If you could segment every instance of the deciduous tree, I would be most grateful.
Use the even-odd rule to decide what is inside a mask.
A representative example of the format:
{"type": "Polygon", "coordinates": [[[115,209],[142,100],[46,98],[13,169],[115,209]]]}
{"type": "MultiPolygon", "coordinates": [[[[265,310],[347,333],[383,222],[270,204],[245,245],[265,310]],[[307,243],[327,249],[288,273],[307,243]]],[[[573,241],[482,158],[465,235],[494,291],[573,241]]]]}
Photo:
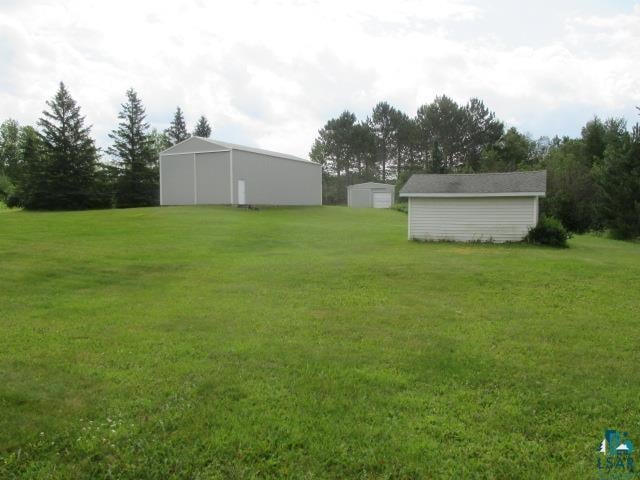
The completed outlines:
{"type": "Polygon", "coordinates": [[[19,145],[20,126],[16,120],[9,119],[0,124],[0,175],[6,176],[11,182],[16,183],[18,180],[20,166],[19,145]]]}
{"type": "Polygon", "coordinates": [[[41,137],[37,131],[31,126],[26,126],[21,129],[19,148],[22,166],[21,178],[17,185],[16,194],[16,204],[20,204],[26,208],[35,209],[45,209],[50,208],[49,201],[50,190],[49,179],[49,170],[44,149],[44,145],[41,137]]]}
{"type": "Polygon", "coordinates": [[[626,151],[618,148],[606,148],[605,153],[604,163],[601,169],[596,172],[596,177],[601,193],[601,213],[604,226],[610,229],[614,237],[622,239],[632,239],[640,236],[640,125],[636,124],[630,137],[630,143],[626,151]]]}
{"type": "Polygon", "coordinates": [[[486,146],[481,152],[481,159],[471,171],[502,172],[529,169],[535,165],[535,142],[525,135],[520,133],[515,127],[511,127],[496,141],[486,146]]]}

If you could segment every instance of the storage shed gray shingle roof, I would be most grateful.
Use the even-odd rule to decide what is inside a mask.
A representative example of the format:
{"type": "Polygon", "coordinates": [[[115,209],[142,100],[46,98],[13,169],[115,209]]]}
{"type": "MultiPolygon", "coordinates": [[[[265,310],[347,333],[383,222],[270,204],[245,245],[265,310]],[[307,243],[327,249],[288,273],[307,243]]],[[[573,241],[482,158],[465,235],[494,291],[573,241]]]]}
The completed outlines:
{"type": "Polygon", "coordinates": [[[541,171],[533,171],[498,173],[461,174],[413,174],[400,191],[400,196],[410,196],[414,194],[495,194],[526,193],[546,193],[546,170],[541,171]]]}

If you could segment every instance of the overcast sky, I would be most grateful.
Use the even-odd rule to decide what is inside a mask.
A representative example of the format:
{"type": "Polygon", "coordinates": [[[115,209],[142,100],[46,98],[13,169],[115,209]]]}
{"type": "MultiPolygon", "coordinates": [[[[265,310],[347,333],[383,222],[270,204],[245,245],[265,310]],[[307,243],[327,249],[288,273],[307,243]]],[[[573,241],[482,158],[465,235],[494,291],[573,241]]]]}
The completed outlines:
{"type": "Polygon", "coordinates": [[[384,99],[412,116],[418,106],[443,93],[462,103],[474,96],[482,99],[503,121],[533,135],[575,135],[592,116],[625,116],[630,122],[638,119],[633,106],[640,105],[640,0],[585,0],[520,2],[503,0],[488,1],[372,0],[176,1],[0,0],[0,120],[12,117],[23,123],[34,123],[62,79],[81,106],[100,146],[105,147],[127,88],[134,87],[143,98],[152,127],[166,128],[178,104],[184,109],[190,130],[200,114],[205,114],[214,126],[214,138],[307,156],[319,128],[346,108],[365,118],[375,103],[384,99]]]}

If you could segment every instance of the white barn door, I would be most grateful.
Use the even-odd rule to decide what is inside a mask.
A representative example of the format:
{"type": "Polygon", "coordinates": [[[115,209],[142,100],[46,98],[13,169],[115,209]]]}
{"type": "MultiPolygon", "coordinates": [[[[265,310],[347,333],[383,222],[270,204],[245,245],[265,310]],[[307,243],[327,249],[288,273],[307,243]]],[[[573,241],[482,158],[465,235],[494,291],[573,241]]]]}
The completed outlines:
{"type": "Polygon", "coordinates": [[[241,205],[245,205],[246,203],[246,190],[245,181],[243,180],[238,180],[238,204],[241,205]]]}
{"type": "Polygon", "coordinates": [[[390,208],[392,204],[392,197],[391,193],[385,192],[380,192],[376,193],[373,193],[373,208],[390,208]]]}

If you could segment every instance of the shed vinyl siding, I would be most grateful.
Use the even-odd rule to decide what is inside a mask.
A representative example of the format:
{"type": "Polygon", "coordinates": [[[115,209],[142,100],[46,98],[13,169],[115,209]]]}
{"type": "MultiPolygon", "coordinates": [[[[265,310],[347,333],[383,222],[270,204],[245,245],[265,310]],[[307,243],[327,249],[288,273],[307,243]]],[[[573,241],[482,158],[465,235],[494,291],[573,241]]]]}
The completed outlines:
{"type": "Polygon", "coordinates": [[[536,197],[475,197],[453,198],[426,198],[410,197],[409,202],[409,238],[427,240],[478,241],[509,242],[522,240],[529,230],[537,221],[536,197]]]}

